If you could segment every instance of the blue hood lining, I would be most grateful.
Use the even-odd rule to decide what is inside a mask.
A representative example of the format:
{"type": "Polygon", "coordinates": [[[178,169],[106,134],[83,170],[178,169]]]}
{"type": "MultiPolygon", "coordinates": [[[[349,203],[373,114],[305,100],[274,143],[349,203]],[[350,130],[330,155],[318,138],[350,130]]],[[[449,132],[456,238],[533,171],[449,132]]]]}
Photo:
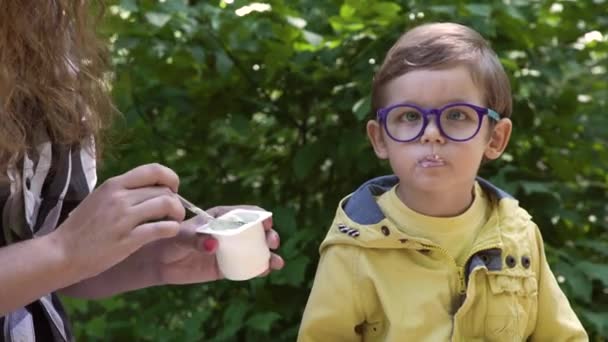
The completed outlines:
{"type": "MultiPolygon", "coordinates": [[[[360,186],[350,197],[346,199],[343,205],[343,210],[350,219],[355,222],[362,225],[369,225],[378,223],[386,217],[382,212],[376,201],[376,197],[381,195],[396,185],[399,181],[395,175],[388,175],[371,179],[360,186]]],[[[476,179],[484,190],[492,195],[499,200],[506,198],[513,198],[511,195],[495,186],[483,178],[477,177],[476,179]]]]}

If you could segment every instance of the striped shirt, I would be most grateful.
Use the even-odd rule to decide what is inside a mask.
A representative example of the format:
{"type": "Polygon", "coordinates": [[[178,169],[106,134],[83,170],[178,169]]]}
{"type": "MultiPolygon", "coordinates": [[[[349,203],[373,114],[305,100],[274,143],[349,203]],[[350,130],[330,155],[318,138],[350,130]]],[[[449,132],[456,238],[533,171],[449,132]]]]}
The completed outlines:
{"type": "MultiPolygon", "coordinates": [[[[9,167],[7,173],[10,183],[5,185],[0,185],[0,247],[21,241],[42,236],[53,231],[66,217],[92,190],[96,182],[96,165],[93,139],[88,143],[78,146],[63,146],[46,142],[38,145],[35,152],[27,155],[19,162],[9,167]]],[[[14,311],[0,318],[0,342],[74,341],[66,314],[56,294],[50,293],[30,304],[14,311]]]]}

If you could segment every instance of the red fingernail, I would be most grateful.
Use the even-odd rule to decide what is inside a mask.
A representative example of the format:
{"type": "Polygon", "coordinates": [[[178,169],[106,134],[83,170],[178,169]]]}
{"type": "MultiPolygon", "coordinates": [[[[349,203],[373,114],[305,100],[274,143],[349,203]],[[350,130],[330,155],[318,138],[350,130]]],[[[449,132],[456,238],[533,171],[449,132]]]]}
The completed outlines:
{"type": "Polygon", "coordinates": [[[211,252],[215,250],[217,246],[217,240],[213,239],[207,239],[203,241],[202,245],[204,250],[208,252],[211,252]]]}
{"type": "Polygon", "coordinates": [[[273,221],[271,216],[270,218],[269,218],[265,220],[264,220],[263,224],[264,228],[268,229],[273,227],[273,221]]]}

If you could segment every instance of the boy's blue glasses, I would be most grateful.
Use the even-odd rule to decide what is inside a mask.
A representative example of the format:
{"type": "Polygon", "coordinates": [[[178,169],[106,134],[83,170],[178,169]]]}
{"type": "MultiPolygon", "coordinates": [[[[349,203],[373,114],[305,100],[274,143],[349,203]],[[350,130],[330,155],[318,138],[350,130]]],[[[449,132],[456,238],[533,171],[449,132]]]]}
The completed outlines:
{"type": "Polygon", "coordinates": [[[442,136],[457,142],[463,142],[472,139],[480,130],[483,117],[485,115],[496,121],[500,121],[500,115],[492,109],[481,107],[467,103],[451,103],[439,108],[432,108],[426,109],[412,104],[402,103],[379,109],[377,113],[377,119],[384,128],[388,135],[394,140],[400,142],[411,142],[421,137],[429,122],[429,115],[435,115],[436,124],[442,136]]]}

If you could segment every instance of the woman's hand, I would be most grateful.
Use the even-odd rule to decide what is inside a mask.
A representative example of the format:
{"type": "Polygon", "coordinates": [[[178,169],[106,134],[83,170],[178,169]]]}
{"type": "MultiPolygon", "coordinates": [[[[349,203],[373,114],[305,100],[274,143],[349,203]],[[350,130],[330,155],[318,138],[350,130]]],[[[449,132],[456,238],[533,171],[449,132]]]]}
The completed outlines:
{"type": "Polygon", "coordinates": [[[179,182],[178,176],[171,170],[158,164],[151,164],[138,167],[122,175],[109,179],[87,197],[54,232],[54,242],[60,245],[66,256],[71,262],[71,271],[75,273],[74,278],[83,279],[97,275],[120,262],[143,246],[160,239],[173,237],[177,235],[185,215],[184,209],[175,195],[179,182]]]}
{"type": "MultiPolygon", "coordinates": [[[[156,267],[149,267],[156,270],[157,274],[158,284],[182,284],[207,282],[224,278],[218,268],[215,254],[218,244],[217,240],[210,236],[196,233],[195,229],[207,222],[202,216],[198,216],[183,222],[179,234],[174,238],[157,241],[143,248],[138,258],[142,257],[156,264],[156,267]]],[[[280,244],[279,235],[272,228],[272,218],[264,221],[267,242],[270,249],[277,249],[280,244]]],[[[207,212],[216,217],[236,208],[261,209],[253,206],[223,206],[210,209],[207,212]]],[[[284,265],[284,260],[278,255],[271,252],[270,267],[262,276],[273,270],[280,270],[284,265]]]]}

